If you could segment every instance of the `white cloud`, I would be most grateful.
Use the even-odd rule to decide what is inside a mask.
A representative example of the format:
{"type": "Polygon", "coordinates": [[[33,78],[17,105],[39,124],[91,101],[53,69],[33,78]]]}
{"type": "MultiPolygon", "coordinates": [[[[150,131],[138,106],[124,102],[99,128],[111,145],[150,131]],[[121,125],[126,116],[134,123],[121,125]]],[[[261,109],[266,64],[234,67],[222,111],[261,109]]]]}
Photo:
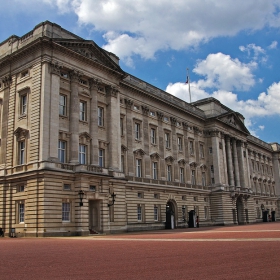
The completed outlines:
{"type": "Polygon", "coordinates": [[[214,0],[210,1],[198,0],[177,0],[173,1],[165,0],[158,1],[142,0],[133,1],[129,0],[44,0],[45,2],[56,4],[61,12],[65,12],[72,9],[77,15],[80,23],[93,25],[96,30],[104,32],[107,42],[104,47],[110,51],[115,51],[120,58],[130,62],[133,55],[139,55],[143,58],[148,59],[152,58],[157,51],[166,49],[181,50],[212,39],[219,36],[232,36],[243,30],[256,30],[268,26],[280,27],[280,20],[276,10],[280,7],[280,0],[269,1],[265,0],[230,0],[226,1],[214,0]],[[113,39],[110,35],[112,31],[114,35],[113,39]]]}
{"type": "Polygon", "coordinates": [[[251,51],[253,54],[252,56],[255,61],[259,59],[260,56],[262,56],[260,61],[264,63],[265,62],[267,61],[267,57],[265,55],[266,53],[264,49],[259,46],[257,46],[254,44],[248,44],[246,47],[242,46],[239,47],[239,49],[243,52],[247,52],[248,56],[251,57],[251,51]]]}
{"type": "Polygon", "coordinates": [[[263,125],[259,125],[259,128],[260,130],[264,130],[265,126],[263,125]]]}
{"type": "Polygon", "coordinates": [[[249,90],[255,83],[254,76],[251,71],[258,65],[254,62],[247,64],[241,62],[237,59],[233,59],[228,55],[221,53],[216,54],[209,54],[205,60],[199,61],[193,71],[197,74],[205,77],[205,80],[199,80],[197,84],[199,88],[217,88],[225,90],[230,91],[234,89],[239,90],[249,90]]]}
{"type": "Polygon", "coordinates": [[[278,42],[277,41],[273,41],[269,47],[267,48],[272,49],[276,49],[278,44],[278,42]]]}

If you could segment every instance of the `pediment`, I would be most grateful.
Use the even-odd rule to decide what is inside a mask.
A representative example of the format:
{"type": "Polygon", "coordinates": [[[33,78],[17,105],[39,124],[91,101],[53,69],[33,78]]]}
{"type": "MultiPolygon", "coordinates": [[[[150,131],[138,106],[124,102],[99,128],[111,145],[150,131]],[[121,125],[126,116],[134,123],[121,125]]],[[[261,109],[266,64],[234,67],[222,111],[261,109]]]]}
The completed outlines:
{"type": "Polygon", "coordinates": [[[134,151],[134,154],[137,156],[141,157],[145,155],[145,153],[142,149],[138,149],[134,151]]]}
{"type": "Polygon", "coordinates": [[[244,124],[240,119],[237,114],[238,113],[233,112],[229,112],[217,118],[224,123],[241,131],[242,131],[247,134],[251,134],[250,133],[244,124]]]}
{"type": "Polygon", "coordinates": [[[113,54],[108,52],[101,48],[96,44],[92,41],[86,40],[61,39],[60,39],[57,39],[56,42],[57,43],[89,59],[104,65],[105,66],[117,71],[122,72],[123,72],[118,64],[118,62],[119,58],[113,54]]]}
{"type": "Polygon", "coordinates": [[[156,152],[150,155],[150,156],[152,160],[159,160],[160,159],[160,155],[156,152]]]}

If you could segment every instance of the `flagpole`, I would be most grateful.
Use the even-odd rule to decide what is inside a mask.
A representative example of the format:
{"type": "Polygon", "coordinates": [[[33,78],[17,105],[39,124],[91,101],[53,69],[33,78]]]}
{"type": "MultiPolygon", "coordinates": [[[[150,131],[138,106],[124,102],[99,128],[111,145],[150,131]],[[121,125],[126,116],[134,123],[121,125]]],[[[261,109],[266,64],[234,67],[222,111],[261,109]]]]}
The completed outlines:
{"type": "Polygon", "coordinates": [[[187,80],[189,88],[189,92],[190,104],[191,102],[191,97],[190,84],[190,79],[189,72],[189,68],[187,68],[187,80]]]}

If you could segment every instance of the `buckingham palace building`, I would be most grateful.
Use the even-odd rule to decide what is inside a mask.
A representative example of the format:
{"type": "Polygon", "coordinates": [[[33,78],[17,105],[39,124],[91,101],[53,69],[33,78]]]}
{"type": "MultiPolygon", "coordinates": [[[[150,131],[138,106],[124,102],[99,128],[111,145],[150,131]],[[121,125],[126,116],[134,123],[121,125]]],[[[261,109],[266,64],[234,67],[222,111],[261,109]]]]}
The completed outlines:
{"type": "Polygon", "coordinates": [[[208,98],[188,103],[122,70],[117,56],[101,48],[92,40],[85,40],[54,23],[47,21],[35,26],[33,30],[21,37],[14,35],[0,43],[0,228],[5,236],[15,235],[19,237],[36,236],[40,237],[82,235],[196,226],[195,219],[199,216],[200,226],[229,225],[273,221],[280,219],[280,145],[276,143],[267,143],[251,135],[244,123],[244,116],[230,109],[214,98],[208,98]]]}

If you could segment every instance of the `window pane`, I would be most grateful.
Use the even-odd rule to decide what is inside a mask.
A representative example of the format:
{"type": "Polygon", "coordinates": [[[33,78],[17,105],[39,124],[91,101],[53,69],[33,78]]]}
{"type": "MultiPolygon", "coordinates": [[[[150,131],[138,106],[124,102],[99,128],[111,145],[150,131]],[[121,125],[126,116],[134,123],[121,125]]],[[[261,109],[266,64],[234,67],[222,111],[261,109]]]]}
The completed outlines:
{"type": "Polygon", "coordinates": [[[70,203],[62,203],[62,221],[70,221],[70,203]]]}

